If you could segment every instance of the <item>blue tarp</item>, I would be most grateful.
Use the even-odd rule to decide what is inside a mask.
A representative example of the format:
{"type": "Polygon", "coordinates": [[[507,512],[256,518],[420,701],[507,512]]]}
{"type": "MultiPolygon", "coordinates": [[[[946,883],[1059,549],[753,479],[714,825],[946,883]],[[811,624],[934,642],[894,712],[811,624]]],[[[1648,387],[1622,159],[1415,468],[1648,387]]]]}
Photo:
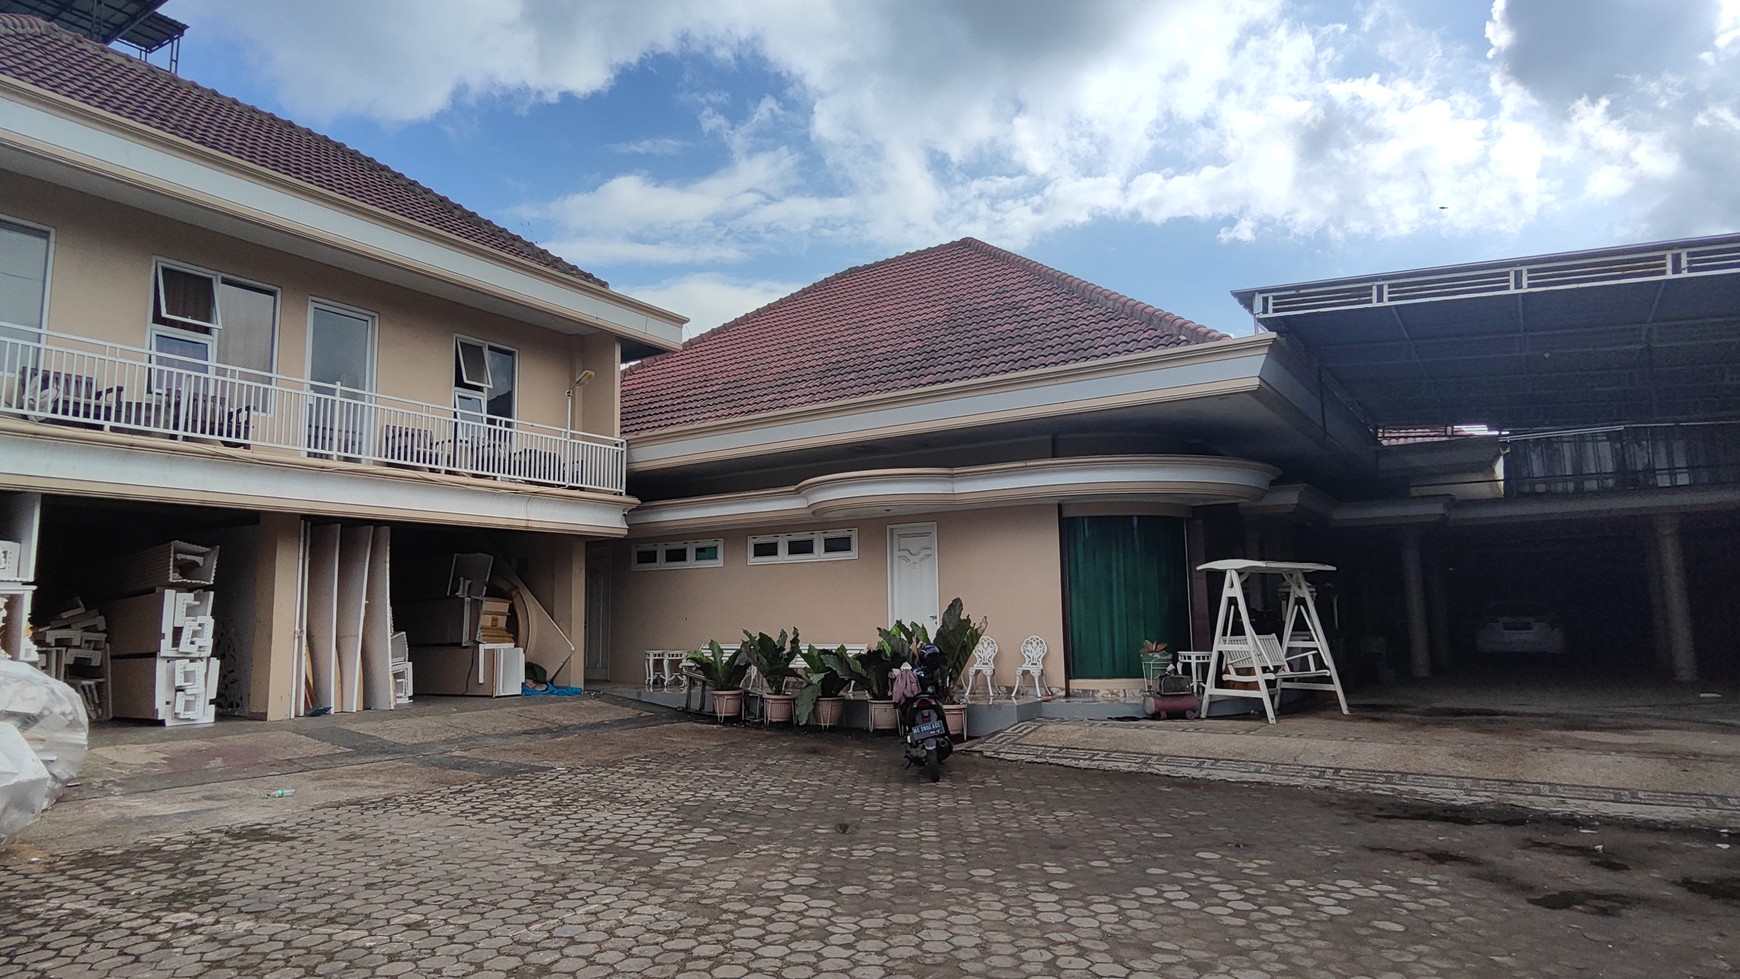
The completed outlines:
{"type": "Polygon", "coordinates": [[[548,685],[543,689],[535,689],[529,684],[522,684],[522,695],[527,696],[577,696],[585,693],[581,687],[564,687],[553,685],[548,685]]]}

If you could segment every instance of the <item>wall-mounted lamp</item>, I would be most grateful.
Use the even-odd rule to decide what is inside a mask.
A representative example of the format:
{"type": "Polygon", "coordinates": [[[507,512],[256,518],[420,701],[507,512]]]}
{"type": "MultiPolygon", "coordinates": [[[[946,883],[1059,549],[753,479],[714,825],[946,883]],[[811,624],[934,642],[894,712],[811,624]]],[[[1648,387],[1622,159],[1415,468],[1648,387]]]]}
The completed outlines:
{"type": "Polygon", "coordinates": [[[595,371],[587,369],[583,371],[568,387],[566,393],[567,403],[566,407],[567,415],[565,430],[571,435],[573,430],[572,425],[574,391],[596,377],[595,371]]]}

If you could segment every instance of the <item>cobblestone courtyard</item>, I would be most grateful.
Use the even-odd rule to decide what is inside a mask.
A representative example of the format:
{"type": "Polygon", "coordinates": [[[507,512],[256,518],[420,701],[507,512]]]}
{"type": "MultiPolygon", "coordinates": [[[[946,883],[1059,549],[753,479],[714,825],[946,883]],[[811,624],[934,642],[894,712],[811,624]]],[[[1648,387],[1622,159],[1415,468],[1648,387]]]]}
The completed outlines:
{"type": "Polygon", "coordinates": [[[817,979],[928,976],[1207,977],[1732,976],[1740,950],[1740,855],[1721,834],[1566,824],[1288,788],[1210,783],[955,756],[937,787],[901,771],[893,744],[859,735],[808,735],[731,730],[654,715],[557,736],[537,735],[418,756],[445,771],[460,757],[497,759],[504,767],[472,781],[303,810],[281,819],[10,859],[0,866],[0,977],[23,976],[624,976],[817,979]]]}

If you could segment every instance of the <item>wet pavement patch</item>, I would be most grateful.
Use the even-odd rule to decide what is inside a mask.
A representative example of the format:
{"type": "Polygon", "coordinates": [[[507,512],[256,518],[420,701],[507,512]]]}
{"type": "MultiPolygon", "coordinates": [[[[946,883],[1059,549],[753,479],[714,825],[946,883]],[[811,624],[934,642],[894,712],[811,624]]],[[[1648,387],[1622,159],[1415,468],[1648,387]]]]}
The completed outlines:
{"type": "Polygon", "coordinates": [[[1371,852],[1398,855],[1412,860],[1440,865],[1453,864],[1463,864],[1480,865],[1482,861],[1466,855],[1440,850],[1423,850],[1386,847],[1366,847],[1371,852]]]}
{"type": "Polygon", "coordinates": [[[1626,894],[1568,890],[1549,893],[1527,899],[1530,904],[1553,910],[1572,910],[1603,917],[1618,917],[1624,910],[1641,903],[1638,898],[1626,894]]]}
{"type": "Polygon", "coordinates": [[[1606,852],[1602,845],[1576,845],[1544,840],[1530,840],[1525,844],[1526,848],[1552,852],[1585,858],[1593,867],[1616,872],[1631,870],[1630,865],[1620,860],[1614,855],[1606,852]]]}
{"type": "Polygon", "coordinates": [[[1382,820],[1436,822],[1455,825],[1474,826],[1523,826],[1542,818],[1505,808],[1467,806],[1408,806],[1382,809],[1371,814],[1372,819],[1382,820]]]}
{"type": "Polygon", "coordinates": [[[1740,877],[1725,877],[1707,880],[1685,878],[1675,881],[1677,885],[1690,892],[1705,897],[1728,902],[1740,903],[1740,877]]]}

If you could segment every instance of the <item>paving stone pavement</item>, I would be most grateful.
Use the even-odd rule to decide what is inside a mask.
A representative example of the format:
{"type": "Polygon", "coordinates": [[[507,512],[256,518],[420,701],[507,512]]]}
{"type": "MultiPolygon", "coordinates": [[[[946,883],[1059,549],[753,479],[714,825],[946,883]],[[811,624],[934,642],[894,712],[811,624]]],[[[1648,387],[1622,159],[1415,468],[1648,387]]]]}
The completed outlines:
{"type": "Polygon", "coordinates": [[[591,759],[579,734],[557,767],[300,812],[289,818],[0,864],[0,977],[311,977],[396,976],[870,979],[907,976],[1264,977],[1730,976],[1740,959],[1740,854],[1719,833],[1582,825],[1281,787],[1210,783],[955,756],[936,787],[901,769],[893,742],[862,735],[743,731],[682,722],[657,753],[591,759]]]}

